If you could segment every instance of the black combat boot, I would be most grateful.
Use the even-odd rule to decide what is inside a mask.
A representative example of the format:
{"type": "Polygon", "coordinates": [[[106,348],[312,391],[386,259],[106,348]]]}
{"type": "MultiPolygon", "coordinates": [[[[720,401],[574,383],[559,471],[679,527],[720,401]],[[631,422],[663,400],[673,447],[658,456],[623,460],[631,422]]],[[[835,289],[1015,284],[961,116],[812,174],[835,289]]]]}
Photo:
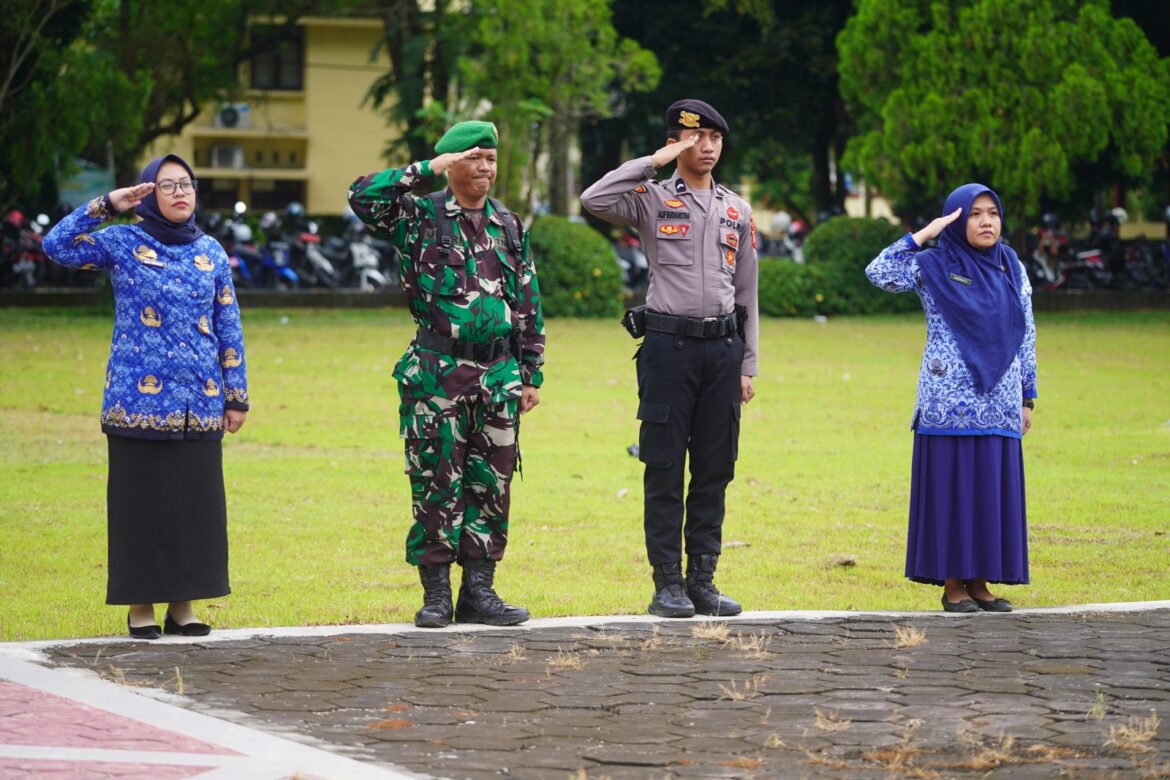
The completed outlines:
{"type": "Polygon", "coordinates": [[[685,591],[680,562],[653,565],[653,578],[656,590],[648,609],[649,613],[661,617],[681,618],[692,617],[697,610],[685,591]]]}
{"type": "Polygon", "coordinates": [[[463,563],[463,576],[455,611],[455,621],[462,623],[478,623],[501,626],[516,625],[529,620],[530,614],[525,608],[508,605],[495,593],[493,586],[496,560],[469,560],[463,563]]]}
{"type": "Polygon", "coordinates": [[[742,606],[737,602],[723,595],[713,584],[713,580],[719,556],[714,554],[688,556],[686,579],[686,591],[694,605],[695,612],[699,614],[722,616],[736,615],[742,612],[742,606]]]}
{"type": "Polygon", "coordinates": [[[417,627],[438,628],[448,626],[452,620],[452,598],[450,582],[450,564],[424,565],[418,567],[420,579],[424,590],[424,606],[416,612],[414,623],[417,627]]]}

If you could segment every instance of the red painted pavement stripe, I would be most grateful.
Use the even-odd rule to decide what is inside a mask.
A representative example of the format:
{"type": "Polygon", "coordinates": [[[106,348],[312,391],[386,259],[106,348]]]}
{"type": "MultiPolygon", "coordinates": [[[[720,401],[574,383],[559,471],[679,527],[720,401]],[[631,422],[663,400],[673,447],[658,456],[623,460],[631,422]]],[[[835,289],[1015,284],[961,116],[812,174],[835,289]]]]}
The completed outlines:
{"type": "MultiPolygon", "coordinates": [[[[12,682],[0,680],[0,744],[51,747],[90,748],[172,752],[237,756],[237,752],[61,697],[12,682]]],[[[188,777],[188,773],[171,775],[165,777],[188,777]]],[[[0,759],[2,768],[11,759],[0,759]]],[[[98,777],[123,775],[99,775],[92,775],[98,777]]]]}

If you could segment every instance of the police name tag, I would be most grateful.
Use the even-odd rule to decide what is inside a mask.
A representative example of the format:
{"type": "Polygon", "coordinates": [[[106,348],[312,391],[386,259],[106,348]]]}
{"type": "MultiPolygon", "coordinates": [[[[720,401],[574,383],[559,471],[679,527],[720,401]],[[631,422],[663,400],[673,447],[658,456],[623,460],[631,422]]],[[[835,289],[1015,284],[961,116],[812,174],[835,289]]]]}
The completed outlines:
{"type": "Polygon", "coordinates": [[[964,277],[954,273],[950,273],[948,277],[952,280],[969,286],[973,283],[971,279],[964,277]]]}

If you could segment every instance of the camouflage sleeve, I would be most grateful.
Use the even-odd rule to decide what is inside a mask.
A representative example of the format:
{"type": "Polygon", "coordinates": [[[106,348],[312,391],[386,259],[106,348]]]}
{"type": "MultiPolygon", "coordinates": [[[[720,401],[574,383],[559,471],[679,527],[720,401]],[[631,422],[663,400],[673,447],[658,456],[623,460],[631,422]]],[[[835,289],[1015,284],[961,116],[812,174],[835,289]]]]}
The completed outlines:
{"type": "Polygon", "coordinates": [[[230,262],[221,246],[215,241],[216,265],[219,272],[216,282],[216,290],[213,306],[213,324],[221,369],[226,409],[249,411],[244,344],[241,316],[232,280],[230,262]]]}
{"type": "Polygon", "coordinates": [[[111,256],[107,254],[105,237],[100,232],[101,225],[115,216],[107,196],[95,199],[75,210],[47,233],[42,244],[45,254],[58,264],[71,268],[108,269],[111,263],[111,256]]]}
{"type": "Polygon", "coordinates": [[[534,259],[531,254],[528,230],[523,230],[523,224],[519,225],[523,233],[523,256],[518,313],[520,320],[522,343],[522,356],[520,368],[522,384],[540,388],[543,381],[542,367],[544,363],[544,355],[546,338],[537,276],[534,259]]]}
{"type": "Polygon", "coordinates": [[[427,191],[433,187],[436,179],[428,161],[420,161],[399,169],[389,169],[358,178],[350,187],[348,200],[351,207],[360,220],[379,234],[395,243],[402,250],[404,222],[411,220],[419,207],[418,199],[410,195],[427,191]]]}

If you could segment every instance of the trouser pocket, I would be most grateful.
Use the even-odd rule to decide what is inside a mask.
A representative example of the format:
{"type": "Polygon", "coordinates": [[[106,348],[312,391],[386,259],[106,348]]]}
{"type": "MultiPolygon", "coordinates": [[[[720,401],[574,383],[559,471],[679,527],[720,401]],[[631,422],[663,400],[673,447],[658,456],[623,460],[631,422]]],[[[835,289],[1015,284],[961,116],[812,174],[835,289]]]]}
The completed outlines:
{"type": "Polygon", "coordinates": [[[639,460],[649,466],[659,468],[669,468],[674,462],[673,432],[670,422],[671,406],[667,404],[641,401],[638,408],[637,417],[641,422],[639,445],[639,460]]]}

